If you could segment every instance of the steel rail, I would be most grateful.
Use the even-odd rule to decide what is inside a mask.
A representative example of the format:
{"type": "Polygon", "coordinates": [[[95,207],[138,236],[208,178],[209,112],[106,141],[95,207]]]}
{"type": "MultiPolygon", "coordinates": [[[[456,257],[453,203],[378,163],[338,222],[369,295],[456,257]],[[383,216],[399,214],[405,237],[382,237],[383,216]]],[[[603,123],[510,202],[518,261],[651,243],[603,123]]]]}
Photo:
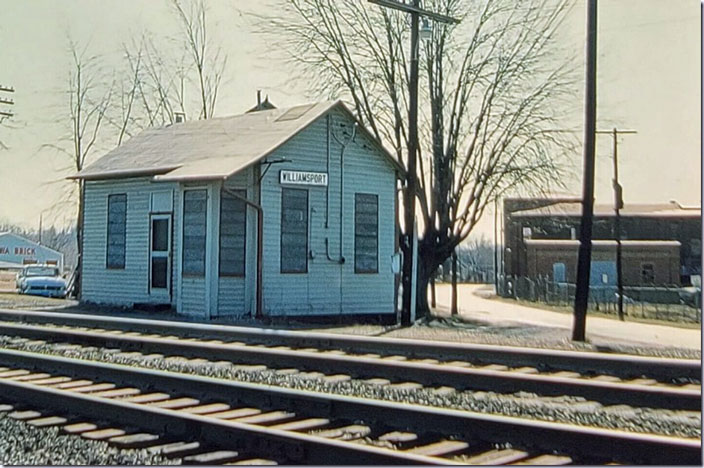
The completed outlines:
{"type": "Polygon", "coordinates": [[[0,320],[10,320],[31,323],[50,323],[77,326],[111,327],[115,329],[170,334],[178,334],[228,340],[242,340],[301,347],[309,346],[324,349],[338,349],[363,353],[400,354],[410,358],[436,358],[440,356],[444,360],[465,360],[514,366],[534,366],[539,362],[543,367],[558,370],[570,370],[582,373],[622,374],[636,376],[644,375],[661,380],[683,378],[701,380],[701,361],[692,359],[658,358],[618,354],[540,349],[533,348],[444,342],[436,341],[372,337],[328,333],[306,332],[172,321],[112,317],[100,315],[71,314],[51,312],[0,309],[0,320]]]}
{"type": "MultiPolygon", "coordinates": [[[[701,441],[695,440],[594,428],[453,410],[320,393],[161,371],[16,351],[0,350],[0,363],[16,367],[118,382],[142,388],[157,389],[171,393],[204,394],[209,398],[220,398],[246,405],[261,404],[294,408],[296,412],[353,420],[374,421],[385,425],[414,430],[449,434],[471,440],[506,443],[549,451],[555,450],[572,455],[577,454],[592,460],[598,459],[659,464],[701,464],[701,441]]],[[[20,385],[2,380],[0,386],[5,394],[25,402],[29,396],[29,385],[20,385]]],[[[105,406],[105,416],[118,416],[122,412],[136,418],[138,409],[124,403],[115,414],[105,406]]],[[[260,435],[278,440],[291,441],[289,432],[267,434],[265,429],[260,435]]],[[[34,402],[41,398],[43,403],[50,403],[57,394],[41,397],[35,388],[30,401],[34,402]]],[[[208,437],[224,437],[199,425],[195,433],[208,437]]],[[[246,428],[233,424],[222,424],[232,438],[234,432],[241,432],[246,428]]],[[[376,451],[366,447],[368,458],[391,456],[385,451],[376,451]]],[[[180,423],[188,432],[199,420],[193,417],[190,422],[180,423]]],[[[80,410],[81,405],[72,399],[71,409],[80,410]]],[[[330,463],[330,458],[316,459],[316,463],[330,463]]],[[[332,450],[336,445],[328,442],[323,448],[332,450]]],[[[402,462],[428,462],[411,458],[402,462]]],[[[391,457],[387,459],[381,463],[390,463],[391,457]]],[[[353,450],[346,445],[345,450],[353,450]]]]}
{"type": "Polygon", "coordinates": [[[546,396],[580,396],[607,404],[623,404],[673,409],[697,410],[701,409],[701,392],[697,390],[651,385],[642,385],[570,378],[555,376],[469,368],[443,364],[434,364],[391,360],[350,355],[274,349],[256,346],[212,343],[116,334],[30,325],[4,323],[0,322],[0,333],[11,335],[55,341],[69,340],[74,343],[96,345],[107,348],[116,347],[122,350],[209,359],[214,361],[223,360],[244,364],[260,364],[277,368],[293,367],[302,370],[327,371],[331,373],[347,373],[358,378],[380,377],[421,383],[426,386],[445,385],[461,389],[488,390],[506,393],[520,391],[534,392],[546,396]]]}
{"type": "Polygon", "coordinates": [[[32,405],[78,415],[100,419],[176,437],[183,437],[223,448],[241,450],[243,454],[270,457],[288,462],[325,465],[332,465],[352,463],[356,464],[413,465],[436,465],[440,464],[457,465],[462,463],[371,446],[351,443],[304,434],[223,420],[123,401],[35,386],[28,383],[0,379],[0,387],[3,397],[22,402],[30,401],[32,405]]]}

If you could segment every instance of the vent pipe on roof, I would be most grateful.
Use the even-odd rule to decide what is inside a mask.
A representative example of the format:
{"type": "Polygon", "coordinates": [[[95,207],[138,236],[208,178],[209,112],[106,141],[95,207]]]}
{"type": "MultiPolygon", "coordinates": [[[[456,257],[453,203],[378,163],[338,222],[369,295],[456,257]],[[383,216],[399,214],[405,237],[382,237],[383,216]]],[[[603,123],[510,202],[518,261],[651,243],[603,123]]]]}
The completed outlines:
{"type": "Polygon", "coordinates": [[[257,90],[257,104],[250,109],[245,112],[250,113],[259,111],[266,110],[276,109],[276,106],[271,103],[268,98],[268,94],[262,101],[262,94],[261,90],[257,90]]]}

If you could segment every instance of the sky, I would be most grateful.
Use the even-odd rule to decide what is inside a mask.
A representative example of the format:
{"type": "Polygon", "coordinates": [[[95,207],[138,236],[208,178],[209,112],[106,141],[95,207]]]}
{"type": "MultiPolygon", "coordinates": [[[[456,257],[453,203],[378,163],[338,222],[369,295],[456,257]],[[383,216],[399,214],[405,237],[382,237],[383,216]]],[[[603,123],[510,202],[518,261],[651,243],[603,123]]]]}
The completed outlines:
{"type": "MultiPolygon", "coordinates": [[[[599,129],[633,129],[639,133],[619,137],[619,173],[626,203],[661,203],[674,199],[686,205],[701,205],[701,37],[700,4],[698,0],[603,0],[599,1],[597,107],[599,129]]],[[[63,225],[71,221],[72,210],[55,207],[66,188],[65,177],[71,174],[65,158],[41,146],[58,142],[65,134],[66,96],[69,68],[68,37],[90,47],[90,51],[99,56],[106,68],[119,68],[122,63],[122,44],[148,30],[156,36],[170,34],[177,28],[167,0],[0,0],[0,85],[15,87],[13,118],[0,128],[0,140],[9,148],[0,150],[0,222],[10,222],[26,227],[36,227],[42,214],[45,224],[63,225]]],[[[277,106],[283,107],[316,100],[304,90],[304,84],[291,79],[287,64],[274,58],[261,36],[252,33],[256,27],[245,13],[251,10],[263,15],[271,11],[269,6],[243,0],[209,0],[212,36],[228,54],[228,64],[216,112],[220,116],[241,113],[256,103],[256,91],[261,88],[277,106]]],[[[597,140],[596,203],[612,203],[612,139],[604,134],[597,140]]],[[[561,33],[565,47],[583,60],[586,22],[586,0],[576,0],[561,33]]],[[[570,161],[575,175],[562,192],[581,196],[582,150],[570,161]]],[[[487,212],[472,235],[492,237],[492,212],[487,212]]],[[[583,85],[575,93],[576,112],[569,126],[582,126],[583,85]]]]}

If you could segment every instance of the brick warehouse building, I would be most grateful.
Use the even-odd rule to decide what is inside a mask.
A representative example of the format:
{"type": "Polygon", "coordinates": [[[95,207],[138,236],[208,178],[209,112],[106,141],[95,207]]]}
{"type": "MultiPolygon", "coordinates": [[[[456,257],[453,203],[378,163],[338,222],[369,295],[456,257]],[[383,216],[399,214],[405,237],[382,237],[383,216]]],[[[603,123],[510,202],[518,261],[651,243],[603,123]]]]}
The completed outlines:
{"type": "MultiPolygon", "coordinates": [[[[621,234],[624,284],[629,286],[650,285],[690,285],[692,275],[701,275],[701,207],[685,207],[673,201],[667,204],[628,204],[621,211],[621,234]]],[[[573,198],[514,198],[504,200],[504,230],[503,271],[506,276],[527,277],[547,276],[553,281],[575,283],[577,254],[579,245],[578,238],[581,216],[581,200],[573,198]]],[[[605,283],[613,284],[615,276],[616,248],[613,227],[615,214],[612,205],[596,205],[594,209],[592,274],[590,280],[592,284],[605,283]]]]}

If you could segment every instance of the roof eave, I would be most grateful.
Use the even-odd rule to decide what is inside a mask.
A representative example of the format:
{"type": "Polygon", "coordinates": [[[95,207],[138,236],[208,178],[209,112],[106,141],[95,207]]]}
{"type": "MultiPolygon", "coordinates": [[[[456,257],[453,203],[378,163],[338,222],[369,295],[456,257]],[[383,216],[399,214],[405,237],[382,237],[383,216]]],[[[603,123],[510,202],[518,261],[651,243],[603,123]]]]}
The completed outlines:
{"type": "Polygon", "coordinates": [[[374,136],[371,133],[359,120],[342,100],[338,99],[328,110],[328,111],[334,107],[341,107],[357,124],[361,130],[377,147],[387,158],[391,164],[395,167],[400,178],[404,178],[406,174],[406,170],[394,155],[390,153],[379,140],[374,136]]]}
{"type": "Polygon", "coordinates": [[[65,178],[71,180],[99,180],[136,177],[165,174],[182,166],[181,165],[168,167],[158,168],[131,169],[82,174],[81,172],[65,178]]]}

